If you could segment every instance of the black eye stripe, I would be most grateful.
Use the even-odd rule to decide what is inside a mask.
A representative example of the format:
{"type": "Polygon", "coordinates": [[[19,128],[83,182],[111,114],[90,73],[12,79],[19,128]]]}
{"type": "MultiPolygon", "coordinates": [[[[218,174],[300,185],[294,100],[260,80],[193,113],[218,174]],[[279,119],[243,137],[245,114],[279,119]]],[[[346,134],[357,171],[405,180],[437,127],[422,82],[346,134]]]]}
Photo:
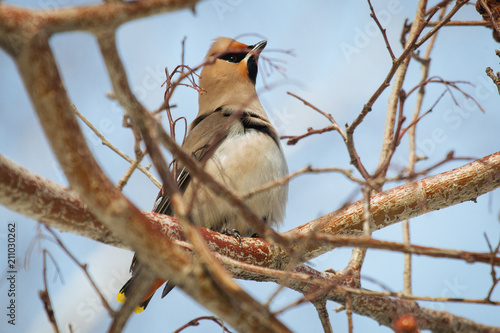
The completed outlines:
{"type": "Polygon", "coordinates": [[[248,53],[239,52],[237,53],[227,53],[220,56],[219,59],[225,60],[229,62],[236,63],[238,63],[244,59],[247,54],[248,53]]]}

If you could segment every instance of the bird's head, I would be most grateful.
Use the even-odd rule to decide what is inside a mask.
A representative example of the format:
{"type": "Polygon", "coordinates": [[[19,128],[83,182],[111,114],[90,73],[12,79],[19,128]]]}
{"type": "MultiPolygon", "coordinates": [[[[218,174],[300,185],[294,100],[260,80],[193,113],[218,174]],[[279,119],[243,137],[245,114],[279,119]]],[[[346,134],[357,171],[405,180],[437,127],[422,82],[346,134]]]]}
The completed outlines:
{"type": "Polygon", "coordinates": [[[201,73],[199,83],[200,87],[205,91],[199,96],[200,114],[211,112],[220,107],[251,108],[262,109],[255,90],[255,85],[258,69],[258,59],[261,52],[265,47],[268,42],[262,41],[254,45],[247,45],[230,38],[222,37],[218,37],[214,42],[210,48],[205,59],[206,63],[201,73]]]}

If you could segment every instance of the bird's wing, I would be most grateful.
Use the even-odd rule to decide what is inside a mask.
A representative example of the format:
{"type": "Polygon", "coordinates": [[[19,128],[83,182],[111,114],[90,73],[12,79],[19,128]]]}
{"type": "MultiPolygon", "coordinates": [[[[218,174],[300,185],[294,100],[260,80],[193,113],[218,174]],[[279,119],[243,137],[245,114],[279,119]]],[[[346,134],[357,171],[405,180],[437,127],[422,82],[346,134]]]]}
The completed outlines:
{"type": "MultiPolygon", "coordinates": [[[[200,116],[192,122],[190,130],[182,146],[185,151],[191,154],[194,159],[202,163],[211,156],[210,152],[213,152],[216,147],[220,144],[227,135],[227,131],[224,130],[225,122],[220,117],[226,117],[220,108],[209,114],[200,116]]],[[[174,215],[170,204],[170,198],[162,187],[158,195],[152,212],[169,215],[174,215]]],[[[181,192],[184,192],[190,181],[189,171],[180,163],[175,162],[178,172],[177,183],[181,192]]]]}

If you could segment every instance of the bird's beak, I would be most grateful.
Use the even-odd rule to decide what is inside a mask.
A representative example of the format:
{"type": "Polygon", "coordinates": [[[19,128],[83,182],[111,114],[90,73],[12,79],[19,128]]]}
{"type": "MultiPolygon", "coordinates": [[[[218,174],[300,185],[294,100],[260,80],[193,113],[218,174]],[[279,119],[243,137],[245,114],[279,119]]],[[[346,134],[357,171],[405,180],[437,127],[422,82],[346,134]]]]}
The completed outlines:
{"type": "Polygon", "coordinates": [[[250,53],[256,54],[258,56],[266,46],[268,41],[264,40],[260,42],[259,42],[253,46],[253,47],[250,53]]]}
{"type": "Polygon", "coordinates": [[[256,62],[258,58],[259,60],[259,56],[262,51],[266,47],[267,43],[267,40],[263,40],[263,41],[257,43],[257,44],[249,46],[252,48],[245,58],[245,60],[248,60],[252,56],[254,56],[256,62]]]}
{"type": "Polygon", "coordinates": [[[261,52],[266,46],[267,45],[267,41],[266,40],[262,40],[264,41],[261,41],[254,45],[254,46],[252,50],[253,51],[257,52],[261,52]]]}

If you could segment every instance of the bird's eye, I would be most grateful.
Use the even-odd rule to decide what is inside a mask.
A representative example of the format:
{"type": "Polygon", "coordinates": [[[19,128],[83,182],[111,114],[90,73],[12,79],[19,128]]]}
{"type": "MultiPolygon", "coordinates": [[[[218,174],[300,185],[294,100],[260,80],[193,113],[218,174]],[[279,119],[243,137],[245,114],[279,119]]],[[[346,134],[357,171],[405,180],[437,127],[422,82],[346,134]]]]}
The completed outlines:
{"type": "Polygon", "coordinates": [[[246,54],[241,52],[239,53],[229,53],[221,55],[219,58],[220,59],[233,63],[238,63],[245,58],[246,54]]]}

